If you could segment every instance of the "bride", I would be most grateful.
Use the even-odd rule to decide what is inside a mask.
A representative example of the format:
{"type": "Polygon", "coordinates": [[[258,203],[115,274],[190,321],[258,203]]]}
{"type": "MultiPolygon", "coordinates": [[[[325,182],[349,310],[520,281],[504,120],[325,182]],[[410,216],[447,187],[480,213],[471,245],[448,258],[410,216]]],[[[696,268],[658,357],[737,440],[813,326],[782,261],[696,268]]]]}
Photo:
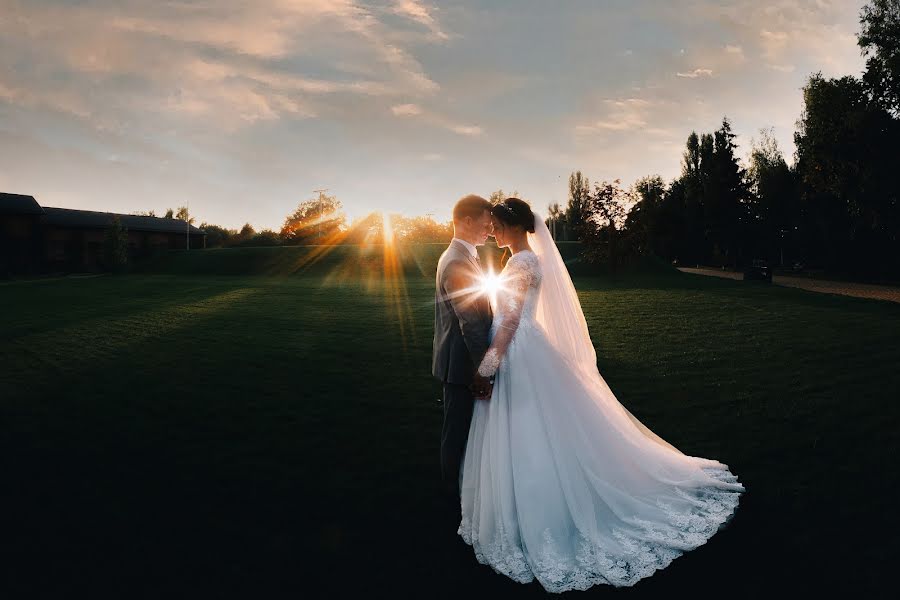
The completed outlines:
{"type": "Polygon", "coordinates": [[[595,353],[572,281],[544,222],[521,200],[510,197],[492,208],[496,244],[514,252],[499,277],[490,346],[477,370],[483,376],[496,378],[490,400],[476,402],[461,472],[462,519],[458,532],[474,549],[478,561],[522,584],[536,580],[548,591],[584,590],[599,583],[627,587],[663,568],[680,555],[705,543],[733,515],[744,487],[722,462],[685,455],[641,424],[616,398],[597,370],[595,353]]]}

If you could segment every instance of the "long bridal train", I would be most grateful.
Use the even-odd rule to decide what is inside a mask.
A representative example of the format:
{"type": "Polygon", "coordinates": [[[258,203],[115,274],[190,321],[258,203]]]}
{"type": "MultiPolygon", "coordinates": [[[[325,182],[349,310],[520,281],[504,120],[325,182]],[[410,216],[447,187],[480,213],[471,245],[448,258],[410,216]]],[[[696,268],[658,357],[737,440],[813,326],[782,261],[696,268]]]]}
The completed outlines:
{"type": "Polygon", "coordinates": [[[685,455],[648,429],[620,404],[596,368],[596,359],[581,312],[571,282],[545,226],[537,217],[537,233],[528,237],[534,251],[516,252],[503,271],[506,288],[498,299],[492,333],[512,325],[516,330],[500,361],[491,399],[476,402],[461,474],[462,519],[458,532],[474,549],[477,559],[516,581],[526,583],[537,579],[547,591],[583,590],[600,583],[627,587],[669,565],[674,558],[705,543],[733,515],[744,487],[722,462],[685,455]]]}

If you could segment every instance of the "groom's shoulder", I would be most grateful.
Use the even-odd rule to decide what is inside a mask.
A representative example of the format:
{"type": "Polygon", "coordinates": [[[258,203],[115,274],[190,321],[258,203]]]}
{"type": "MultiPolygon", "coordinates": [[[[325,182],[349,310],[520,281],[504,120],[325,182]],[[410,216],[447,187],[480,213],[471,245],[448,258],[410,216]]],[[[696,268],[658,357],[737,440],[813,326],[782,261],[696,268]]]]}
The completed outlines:
{"type": "Polygon", "coordinates": [[[441,255],[440,260],[444,262],[458,259],[463,258],[459,248],[454,244],[451,243],[443,252],[441,255]]]}
{"type": "Polygon", "coordinates": [[[438,262],[438,270],[445,270],[459,266],[466,265],[467,263],[465,255],[454,245],[449,245],[441,255],[438,262]]]}

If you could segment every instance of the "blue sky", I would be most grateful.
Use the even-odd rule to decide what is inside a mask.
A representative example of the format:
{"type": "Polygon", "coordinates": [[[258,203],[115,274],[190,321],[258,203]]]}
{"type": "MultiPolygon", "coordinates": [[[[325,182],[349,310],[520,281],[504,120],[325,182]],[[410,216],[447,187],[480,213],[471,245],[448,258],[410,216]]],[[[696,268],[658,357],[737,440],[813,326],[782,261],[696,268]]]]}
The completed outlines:
{"type": "Polygon", "coordinates": [[[461,2],[315,0],[115,1],[0,0],[0,191],[34,194],[42,205],[125,212],[189,205],[197,219],[232,227],[279,228],[286,215],[315,189],[326,188],[341,200],[351,216],[381,210],[448,218],[453,201],[464,194],[516,189],[540,211],[553,201],[565,202],[567,174],[578,168],[594,179],[621,178],[626,185],[647,173],[670,179],[679,172],[682,147],[691,130],[712,131],[726,114],[732,120],[743,155],[761,127],[771,127],[789,160],[793,152],[792,133],[802,108],[800,90],[810,73],[821,70],[827,77],[861,73],[864,64],[855,41],[861,2],[842,0],[501,1],[461,2]]]}

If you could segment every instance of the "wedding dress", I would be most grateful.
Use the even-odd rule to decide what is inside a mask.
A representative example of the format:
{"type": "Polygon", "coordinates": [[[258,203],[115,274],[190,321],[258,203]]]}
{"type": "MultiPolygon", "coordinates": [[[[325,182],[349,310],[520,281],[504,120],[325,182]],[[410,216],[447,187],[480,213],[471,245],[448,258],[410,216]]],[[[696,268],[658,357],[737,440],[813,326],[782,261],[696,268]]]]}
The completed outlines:
{"type": "Polygon", "coordinates": [[[705,543],[733,515],[744,487],[722,462],[685,455],[641,424],[616,398],[597,370],[596,357],[572,282],[544,222],[536,215],[536,233],[528,236],[533,251],[523,250],[511,256],[500,277],[502,288],[497,294],[491,346],[478,370],[483,374],[496,374],[491,399],[476,402],[461,473],[462,519],[458,531],[466,543],[473,546],[478,561],[522,584],[536,580],[548,591],[584,590],[599,583],[627,587],[663,568],[678,556],[705,543]]]}

